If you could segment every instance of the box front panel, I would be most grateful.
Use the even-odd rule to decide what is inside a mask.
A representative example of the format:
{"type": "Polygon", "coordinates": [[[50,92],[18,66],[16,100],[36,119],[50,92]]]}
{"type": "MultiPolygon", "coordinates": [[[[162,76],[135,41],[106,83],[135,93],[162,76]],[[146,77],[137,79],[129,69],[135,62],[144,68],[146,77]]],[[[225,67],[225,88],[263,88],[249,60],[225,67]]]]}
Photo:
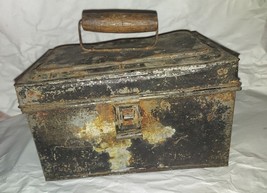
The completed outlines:
{"type": "Polygon", "coordinates": [[[46,179],[50,180],[83,177],[94,175],[104,175],[114,173],[123,173],[162,170],[181,168],[221,166],[227,165],[228,160],[234,103],[235,91],[215,92],[207,91],[203,93],[196,93],[186,96],[173,95],[153,98],[143,98],[139,100],[131,100],[93,104],[77,108],[68,108],[37,112],[29,114],[29,121],[46,179]]]}

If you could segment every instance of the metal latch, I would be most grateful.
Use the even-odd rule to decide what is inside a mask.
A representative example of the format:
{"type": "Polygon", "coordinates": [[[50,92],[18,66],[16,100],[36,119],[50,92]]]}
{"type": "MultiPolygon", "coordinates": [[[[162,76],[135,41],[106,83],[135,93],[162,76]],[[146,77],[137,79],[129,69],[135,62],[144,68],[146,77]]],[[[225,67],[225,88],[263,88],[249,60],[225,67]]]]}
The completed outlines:
{"type": "Polygon", "coordinates": [[[141,116],[139,108],[140,107],[136,104],[125,104],[121,105],[116,105],[115,108],[116,118],[115,122],[116,126],[116,138],[119,139],[134,138],[138,138],[142,137],[141,128],[141,116]]]}

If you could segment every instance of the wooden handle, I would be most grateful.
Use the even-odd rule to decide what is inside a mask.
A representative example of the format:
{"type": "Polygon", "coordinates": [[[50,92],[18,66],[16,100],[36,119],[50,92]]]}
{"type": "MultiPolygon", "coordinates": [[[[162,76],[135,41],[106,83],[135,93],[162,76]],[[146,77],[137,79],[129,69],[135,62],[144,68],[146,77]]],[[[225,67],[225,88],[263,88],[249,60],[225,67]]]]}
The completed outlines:
{"type": "Polygon", "coordinates": [[[82,18],[81,22],[82,28],[86,31],[100,32],[113,33],[126,33],[147,32],[158,31],[158,20],[156,11],[132,10],[84,10],[82,14],[82,18]]]}

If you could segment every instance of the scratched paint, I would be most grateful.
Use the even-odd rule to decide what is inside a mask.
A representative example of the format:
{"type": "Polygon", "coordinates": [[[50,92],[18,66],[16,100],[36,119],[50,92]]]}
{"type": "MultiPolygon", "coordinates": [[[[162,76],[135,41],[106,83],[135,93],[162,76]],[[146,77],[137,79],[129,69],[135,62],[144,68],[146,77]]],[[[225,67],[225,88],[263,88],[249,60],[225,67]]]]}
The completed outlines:
{"type": "Polygon", "coordinates": [[[122,94],[133,93],[139,93],[140,92],[138,88],[131,88],[125,87],[120,89],[119,88],[118,93],[122,94]]]}

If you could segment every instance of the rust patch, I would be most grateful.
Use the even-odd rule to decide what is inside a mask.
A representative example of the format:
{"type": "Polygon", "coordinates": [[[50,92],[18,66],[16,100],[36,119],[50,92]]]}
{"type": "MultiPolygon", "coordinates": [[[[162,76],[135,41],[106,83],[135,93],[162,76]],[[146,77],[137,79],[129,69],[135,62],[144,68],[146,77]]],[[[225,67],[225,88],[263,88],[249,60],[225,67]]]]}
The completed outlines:
{"type": "MultiPolygon", "coordinates": [[[[73,134],[78,138],[79,138],[92,144],[94,150],[99,153],[108,153],[110,166],[111,171],[116,172],[121,171],[125,171],[130,169],[130,161],[132,158],[131,152],[127,149],[132,145],[131,139],[116,139],[116,132],[114,107],[110,104],[100,104],[95,106],[96,111],[89,115],[79,115],[79,117],[84,117],[82,121],[84,125],[74,131],[77,133],[73,134]]],[[[143,140],[150,144],[157,145],[161,144],[167,140],[165,139],[171,138],[175,132],[175,129],[170,126],[165,126],[161,124],[157,117],[152,116],[152,111],[157,108],[161,108],[165,111],[170,109],[171,107],[170,103],[164,100],[147,100],[139,103],[142,113],[141,129],[142,131],[143,140]]]]}
{"type": "Polygon", "coordinates": [[[233,92],[222,92],[224,93],[219,93],[207,96],[208,99],[211,100],[218,100],[224,102],[230,101],[234,99],[235,97],[235,93],[233,92]]]}
{"type": "Polygon", "coordinates": [[[160,106],[163,110],[167,111],[166,110],[170,111],[171,105],[168,101],[162,100],[160,104],[160,106]]]}
{"type": "Polygon", "coordinates": [[[27,90],[26,93],[26,101],[37,101],[43,98],[42,92],[41,91],[36,89],[37,88],[32,88],[31,90],[27,90]]]}
{"type": "MultiPolygon", "coordinates": [[[[223,92],[221,93],[211,94],[204,97],[198,98],[198,102],[201,107],[201,108],[205,108],[205,107],[208,103],[206,102],[211,101],[217,102],[216,103],[216,105],[212,106],[209,113],[207,115],[207,121],[211,122],[212,121],[216,118],[216,111],[217,113],[219,106],[217,105],[222,104],[228,107],[232,108],[233,106],[232,102],[235,98],[235,93],[233,92],[223,92]]],[[[199,119],[203,117],[203,114],[198,116],[199,119]]],[[[192,116],[191,119],[192,121],[192,116]]]]}
{"type": "Polygon", "coordinates": [[[90,142],[93,146],[94,150],[99,153],[104,153],[104,152],[109,154],[109,158],[110,168],[113,172],[124,171],[130,169],[129,167],[131,157],[131,153],[126,149],[131,146],[131,139],[116,140],[116,132],[114,120],[115,119],[114,115],[113,106],[106,104],[100,104],[96,106],[96,113],[87,120],[85,122],[84,126],[77,131],[76,136],[86,141],[90,142]]]}
{"type": "Polygon", "coordinates": [[[104,120],[108,122],[113,122],[115,118],[113,106],[109,104],[100,104],[96,105],[96,111],[98,112],[98,116],[100,121],[104,120]]]}
{"type": "Polygon", "coordinates": [[[158,119],[151,114],[153,109],[155,109],[161,106],[162,106],[166,109],[170,109],[170,105],[167,101],[162,100],[159,105],[157,100],[150,100],[148,101],[144,101],[140,102],[140,106],[143,110],[142,125],[142,129],[143,139],[147,141],[151,144],[158,144],[162,143],[167,140],[166,139],[171,137],[175,133],[175,129],[170,126],[166,126],[162,125],[158,119]]]}
{"type": "Polygon", "coordinates": [[[222,77],[227,77],[228,71],[228,69],[226,68],[221,68],[217,70],[217,74],[222,77]]]}

